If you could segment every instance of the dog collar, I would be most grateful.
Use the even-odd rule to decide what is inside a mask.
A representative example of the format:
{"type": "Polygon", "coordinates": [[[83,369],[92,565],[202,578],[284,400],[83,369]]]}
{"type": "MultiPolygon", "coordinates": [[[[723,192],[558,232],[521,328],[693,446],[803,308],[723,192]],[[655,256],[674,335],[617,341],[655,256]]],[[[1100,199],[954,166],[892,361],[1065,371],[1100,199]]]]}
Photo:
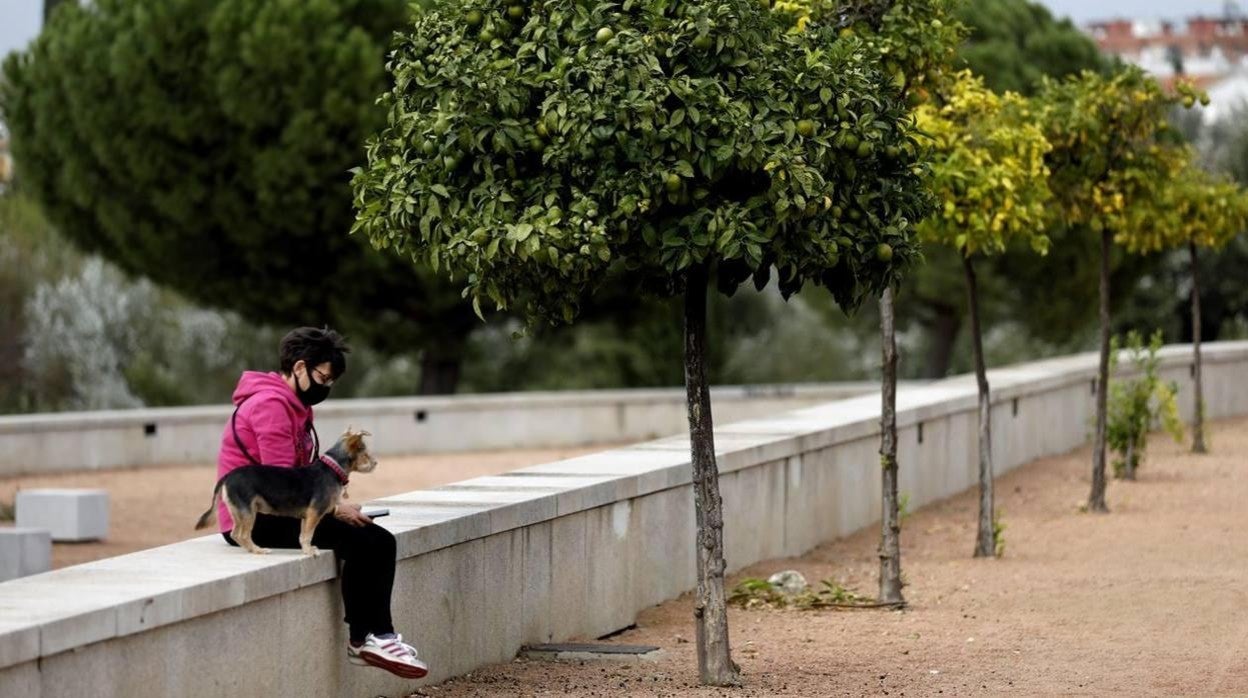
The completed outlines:
{"type": "Polygon", "coordinates": [[[327,455],[324,455],[320,457],[321,462],[331,469],[335,474],[343,485],[348,484],[348,473],[333,459],[327,455]]]}

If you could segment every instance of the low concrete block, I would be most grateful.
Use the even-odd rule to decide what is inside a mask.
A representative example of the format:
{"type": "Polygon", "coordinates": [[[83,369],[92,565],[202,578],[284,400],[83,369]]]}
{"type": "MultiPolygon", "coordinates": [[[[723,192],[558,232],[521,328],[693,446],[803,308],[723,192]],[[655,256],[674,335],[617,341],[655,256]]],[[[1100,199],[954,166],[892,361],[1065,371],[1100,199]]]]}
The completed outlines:
{"type": "Polygon", "coordinates": [[[48,530],[32,528],[0,528],[0,582],[48,571],[51,566],[51,536],[48,530]]]}
{"type": "Polygon", "coordinates": [[[102,490],[52,489],[19,490],[16,499],[16,522],[18,527],[47,529],[53,541],[82,541],[103,539],[107,536],[109,521],[109,506],[108,493],[102,490]]]}

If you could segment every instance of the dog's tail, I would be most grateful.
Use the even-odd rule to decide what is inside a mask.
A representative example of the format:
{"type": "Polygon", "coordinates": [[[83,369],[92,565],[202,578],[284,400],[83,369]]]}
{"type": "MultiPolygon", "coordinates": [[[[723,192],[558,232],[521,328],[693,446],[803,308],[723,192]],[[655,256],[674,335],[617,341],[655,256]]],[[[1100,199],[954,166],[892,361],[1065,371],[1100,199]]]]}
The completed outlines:
{"type": "Polygon", "coordinates": [[[221,478],[217,483],[214,489],[212,501],[208,509],[199,519],[195,526],[195,530],[199,530],[205,528],[209,525],[213,513],[216,508],[217,504],[223,484],[225,478],[221,478]]]}

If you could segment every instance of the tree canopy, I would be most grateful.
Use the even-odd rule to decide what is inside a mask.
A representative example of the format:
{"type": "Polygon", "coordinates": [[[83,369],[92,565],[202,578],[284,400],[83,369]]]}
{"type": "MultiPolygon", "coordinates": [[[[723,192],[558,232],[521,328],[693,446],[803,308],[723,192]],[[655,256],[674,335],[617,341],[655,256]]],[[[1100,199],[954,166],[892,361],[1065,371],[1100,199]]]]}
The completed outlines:
{"type": "MultiPolygon", "coordinates": [[[[966,66],[990,88],[999,93],[1009,91],[1032,96],[1044,76],[1059,78],[1085,70],[1103,71],[1107,64],[1092,41],[1069,22],[1055,20],[1046,8],[1029,0],[970,0],[953,4],[955,18],[967,31],[954,64],[966,66]]],[[[1017,322],[1029,335],[1051,342],[1063,342],[1076,335],[1094,316],[1095,280],[1095,244],[1059,226],[1049,226],[1045,233],[1053,242],[1048,256],[1037,259],[1029,244],[1013,245],[979,268],[979,286],[994,291],[986,295],[983,309],[991,324],[1007,320],[1017,322]]],[[[927,359],[923,374],[933,378],[970,367],[954,347],[967,313],[960,302],[963,277],[956,255],[941,247],[924,251],[927,263],[917,270],[904,292],[907,301],[899,306],[900,322],[918,321],[927,331],[927,359]]],[[[1131,284],[1152,262],[1144,258],[1115,258],[1112,271],[1121,285],[1131,284]]]]}
{"type": "Polygon", "coordinates": [[[1163,191],[1172,184],[1175,172],[1175,148],[1164,141],[1170,130],[1167,115],[1171,107],[1187,96],[1167,93],[1139,68],[1129,67],[1107,77],[1087,71],[1065,80],[1046,80],[1040,95],[1046,110],[1044,121],[1052,148],[1048,156],[1055,201],[1066,224],[1097,233],[1108,229],[1121,243],[1158,218],[1155,213],[1163,191]]]}
{"type": "Polygon", "coordinates": [[[967,41],[959,48],[959,56],[973,73],[983,77],[988,87],[998,92],[1011,91],[1030,96],[1037,90],[1043,77],[1061,78],[1087,70],[1102,71],[1108,68],[1108,62],[1094,42],[1068,19],[1056,19],[1046,7],[1031,0],[967,0],[958,10],[957,17],[970,29],[967,41]]]}
{"type": "Polygon", "coordinates": [[[1046,205],[1052,196],[1048,185],[1049,171],[1043,159],[1050,148],[1033,108],[1024,97],[1008,92],[1000,96],[987,89],[980,80],[966,71],[959,73],[943,105],[925,104],[915,112],[920,130],[929,136],[932,150],[931,185],[942,207],[920,224],[919,231],[924,240],[953,247],[965,256],[1001,254],[1014,239],[1026,241],[1037,253],[1047,253],[1049,241],[1045,233],[1049,222],[1046,205]]]}
{"type": "Polygon", "coordinates": [[[86,250],[99,253],[128,272],[150,278],[198,302],[239,311],[251,320],[286,324],[331,322],[380,349],[399,350],[454,345],[472,326],[471,313],[456,294],[392,254],[377,254],[365,240],[347,237],[352,218],[348,170],[358,159],[366,135],[384,123],[385,113],[373,103],[386,84],[384,46],[408,14],[402,0],[170,0],[158,3],[100,0],[85,7],[72,3],[59,7],[31,48],[6,60],[0,106],[10,128],[23,185],[38,198],[64,236],[86,250]]]}
{"type": "Polygon", "coordinates": [[[1248,227],[1248,195],[1237,183],[1205,171],[1195,164],[1193,154],[1186,150],[1176,148],[1167,152],[1170,175],[1160,194],[1159,206],[1140,211],[1134,215],[1144,218],[1118,234],[1115,241],[1133,252],[1143,253],[1160,251],[1171,248],[1185,248],[1190,244],[1219,251],[1248,227]]]}
{"type": "Polygon", "coordinates": [[[388,126],[368,145],[368,165],[355,175],[357,226],[380,246],[401,250],[458,275],[472,299],[502,308],[519,304],[530,316],[570,320],[584,295],[609,274],[622,270],[662,294],[678,292],[691,265],[718,264],[720,285],[728,291],[751,275],[764,282],[773,264],[786,294],[811,281],[828,286],[843,306],[851,309],[893,281],[916,257],[910,223],[928,204],[920,186],[911,124],[892,77],[865,59],[870,50],[860,39],[819,23],[800,36],[755,1],[729,0],[701,3],[652,0],[590,6],[566,0],[522,7],[487,1],[435,7],[402,36],[391,62],[396,87],[383,98],[390,112],[388,126]]]}

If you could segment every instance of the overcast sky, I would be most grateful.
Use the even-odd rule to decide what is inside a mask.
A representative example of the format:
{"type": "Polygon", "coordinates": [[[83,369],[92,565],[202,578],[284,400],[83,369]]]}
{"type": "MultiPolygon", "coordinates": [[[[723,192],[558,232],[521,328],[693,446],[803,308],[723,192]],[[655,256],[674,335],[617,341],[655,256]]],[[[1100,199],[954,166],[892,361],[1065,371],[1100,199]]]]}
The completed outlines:
{"type": "MultiPolygon", "coordinates": [[[[1195,14],[1217,15],[1221,14],[1226,4],[1223,0],[1040,0],[1041,4],[1048,6],[1055,15],[1072,17],[1076,23],[1082,24],[1094,20],[1120,17],[1146,19],[1181,19],[1195,14]]],[[[1242,8],[1248,8],[1248,2],[1241,1],[1238,5],[1242,8]]]]}
{"type": "MultiPolygon", "coordinates": [[[[1178,19],[1193,14],[1219,14],[1226,3],[1222,0],[1040,0],[1058,15],[1068,15],[1081,24],[1091,20],[1118,17],[1126,17],[1152,19],[1163,18],[1178,19]]],[[[38,31],[41,21],[43,0],[0,0],[0,56],[23,47],[38,31]]],[[[1248,10],[1248,0],[1242,0],[1241,6],[1248,10]]]]}
{"type": "Polygon", "coordinates": [[[0,58],[13,50],[21,48],[38,32],[42,19],[43,0],[0,0],[0,58]]]}

